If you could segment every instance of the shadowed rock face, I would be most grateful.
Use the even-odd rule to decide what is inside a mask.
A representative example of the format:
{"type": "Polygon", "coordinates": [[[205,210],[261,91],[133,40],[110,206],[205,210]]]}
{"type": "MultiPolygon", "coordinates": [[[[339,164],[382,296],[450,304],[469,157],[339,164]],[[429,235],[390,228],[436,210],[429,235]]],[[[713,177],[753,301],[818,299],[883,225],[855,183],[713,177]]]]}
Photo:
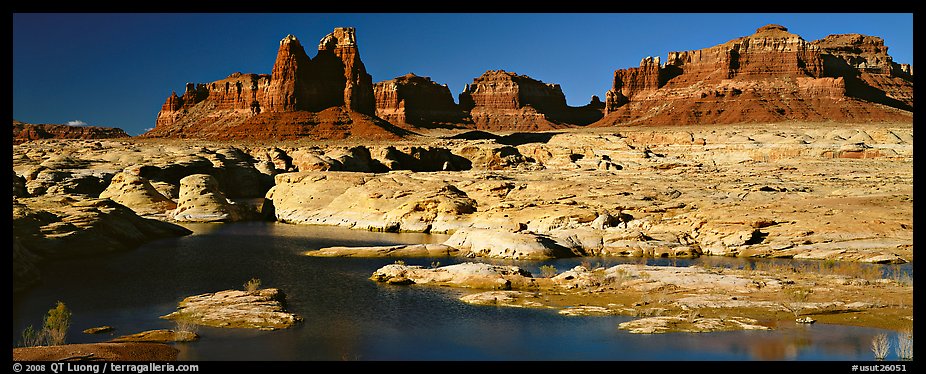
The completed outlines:
{"type": "Polygon", "coordinates": [[[755,34],[737,39],[706,49],[669,53],[663,64],[658,56],[641,59],[640,67],[615,70],[612,88],[606,96],[606,117],[594,125],[601,126],[637,123],[661,125],[794,121],[910,121],[912,114],[912,68],[893,63],[880,38],[855,34],[830,36],[816,42],[808,42],[779,25],[767,25],[758,29],[755,34]]]}
{"type": "Polygon", "coordinates": [[[287,139],[305,137],[319,139],[338,139],[350,137],[396,139],[409,133],[373,116],[375,112],[372,78],[366,71],[360,57],[354,28],[338,28],[320,40],[316,57],[310,58],[297,38],[291,34],[282,39],[271,75],[234,73],[224,79],[210,83],[188,83],[182,97],[173,92],[167,99],[158,115],[155,128],[142,136],[148,137],[227,139],[287,139]]]}
{"type": "Polygon", "coordinates": [[[41,261],[92,255],[129,249],[151,240],[166,237],[187,235],[190,231],[173,224],[140,217],[131,210],[108,199],[97,199],[79,195],[41,195],[43,196],[16,198],[13,202],[13,227],[14,245],[13,249],[14,291],[21,291],[39,280],[39,275],[35,264],[41,261]]]}

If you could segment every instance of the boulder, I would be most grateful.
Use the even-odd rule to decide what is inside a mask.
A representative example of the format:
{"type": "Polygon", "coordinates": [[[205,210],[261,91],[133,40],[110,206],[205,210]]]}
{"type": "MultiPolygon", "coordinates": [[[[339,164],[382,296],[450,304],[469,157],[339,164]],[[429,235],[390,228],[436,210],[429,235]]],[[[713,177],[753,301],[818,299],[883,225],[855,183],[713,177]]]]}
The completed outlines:
{"type": "Polygon", "coordinates": [[[391,257],[451,257],[456,256],[460,253],[457,249],[441,244],[417,244],[415,245],[403,245],[371,247],[329,247],[303,252],[303,255],[314,257],[363,257],[368,258],[391,257]]]}
{"type": "Polygon", "coordinates": [[[109,186],[100,194],[99,198],[108,198],[131,209],[140,215],[144,215],[163,214],[169,211],[177,208],[177,204],[173,201],[162,194],[151,185],[150,181],[142,177],[124,172],[120,172],[114,176],[109,186]]]}
{"type": "Polygon", "coordinates": [[[128,208],[109,199],[95,199],[80,195],[45,195],[31,198],[14,198],[13,203],[13,247],[14,291],[22,290],[37,280],[34,264],[41,260],[79,257],[130,249],[152,240],[189,234],[189,230],[174,224],[141,217],[128,208]]]}
{"type": "Polygon", "coordinates": [[[538,293],[522,291],[488,291],[465,295],[459,299],[467,304],[494,306],[519,307],[543,307],[543,304],[537,301],[540,297],[538,293]]]}
{"type": "Polygon", "coordinates": [[[757,320],[743,317],[714,318],[699,317],[695,318],[660,316],[654,317],[643,318],[619,324],[619,329],[627,330],[631,333],[638,334],[654,334],[676,332],[685,332],[694,333],[724,331],[749,330],[770,330],[767,326],[759,325],[757,320]]]}
{"type": "Polygon", "coordinates": [[[183,178],[180,182],[180,191],[177,208],[169,213],[172,219],[183,222],[226,222],[237,221],[245,218],[244,209],[227,199],[221,191],[215,178],[207,174],[195,174],[183,178]]]}
{"type": "Polygon", "coordinates": [[[577,256],[577,254],[546,236],[525,232],[510,232],[498,230],[474,229],[459,229],[443,244],[478,257],[517,259],[545,259],[577,256]]]}
{"type": "Polygon", "coordinates": [[[205,326],[228,328],[251,328],[265,330],[272,330],[288,328],[303,320],[301,316],[285,311],[285,295],[277,288],[267,288],[250,292],[248,291],[230,290],[187,297],[178,304],[178,310],[160,318],[182,321],[205,326]]]}
{"type": "Polygon", "coordinates": [[[536,284],[530,273],[518,267],[469,262],[434,268],[423,268],[419,266],[410,266],[402,264],[393,264],[387,265],[375,271],[370,279],[382,283],[394,283],[397,279],[406,284],[429,285],[438,286],[442,285],[471,288],[497,290],[509,290],[526,289],[536,284]]]}
{"type": "Polygon", "coordinates": [[[115,343],[126,342],[138,342],[161,343],[186,342],[198,340],[199,335],[194,332],[188,331],[178,331],[163,329],[151,330],[129,335],[118,337],[110,341],[115,343]]]}

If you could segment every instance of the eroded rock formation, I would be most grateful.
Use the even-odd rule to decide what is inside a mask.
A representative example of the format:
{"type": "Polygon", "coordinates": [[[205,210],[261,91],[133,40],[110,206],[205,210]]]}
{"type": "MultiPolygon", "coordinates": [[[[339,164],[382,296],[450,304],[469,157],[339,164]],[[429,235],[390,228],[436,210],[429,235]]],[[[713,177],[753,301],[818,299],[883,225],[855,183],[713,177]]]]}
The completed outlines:
{"type": "Polygon", "coordinates": [[[251,291],[229,290],[187,297],[178,304],[178,310],[160,318],[187,322],[206,326],[228,328],[251,328],[263,330],[272,330],[288,328],[303,320],[301,316],[285,311],[285,294],[277,288],[267,288],[251,291]]]}
{"type": "Polygon", "coordinates": [[[569,107],[559,84],[544,83],[527,76],[501,70],[490,70],[474,80],[472,84],[467,84],[459,96],[460,107],[469,113],[476,129],[493,130],[541,131],[563,128],[571,124],[585,125],[601,117],[594,101],[586,106],[577,108],[569,107]]]}
{"type": "Polygon", "coordinates": [[[244,208],[227,199],[221,191],[215,178],[207,174],[193,174],[180,180],[179,198],[174,211],[170,212],[170,216],[175,220],[183,222],[228,222],[241,220],[246,214],[244,208]]]}
{"type": "Polygon", "coordinates": [[[596,126],[637,123],[663,125],[795,121],[834,121],[841,122],[870,121],[909,121],[912,117],[912,70],[893,63],[881,38],[858,35],[832,35],[819,41],[809,42],[778,24],[760,27],[754,34],[706,49],[669,53],[663,64],[658,56],[641,59],[640,67],[615,70],[613,85],[606,98],[606,116],[596,126]]]}
{"type": "Polygon", "coordinates": [[[182,97],[173,92],[167,99],[158,115],[155,128],[142,136],[149,137],[230,139],[287,139],[304,137],[320,139],[339,139],[349,137],[396,139],[409,133],[376,117],[372,78],[361,61],[354,28],[337,28],[320,41],[315,59],[309,57],[296,37],[289,35],[282,39],[271,75],[235,73],[224,79],[209,83],[188,83],[182,97]]]}
{"type": "Polygon", "coordinates": [[[14,144],[20,144],[24,142],[41,139],[98,139],[121,138],[130,137],[121,128],[115,128],[92,126],[75,126],[60,124],[29,124],[13,120],[12,127],[12,136],[14,144]]]}
{"type": "Polygon", "coordinates": [[[18,292],[39,280],[36,264],[44,260],[79,257],[129,249],[151,240],[167,237],[189,234],[189,230],[173,224],[140,217],[124,206],[107,199],[90,198],[83,195],[44,195],[36,197],[14,198],[13,203],[13,234],[14,238],[13,255],[13,289],[18,292]]]}
{"type": "Polygon", "coordinates": [[[454,101],[450,91],[446,84],[442,85],[435,83],[428,77],[421,77],[411,73],[389,80],[375,83],[374,92],[376,99],[376,115],[394,124],[407,127],[427,128],[442,127],[454,127],[465,122],[465,114],[454,101]]]}

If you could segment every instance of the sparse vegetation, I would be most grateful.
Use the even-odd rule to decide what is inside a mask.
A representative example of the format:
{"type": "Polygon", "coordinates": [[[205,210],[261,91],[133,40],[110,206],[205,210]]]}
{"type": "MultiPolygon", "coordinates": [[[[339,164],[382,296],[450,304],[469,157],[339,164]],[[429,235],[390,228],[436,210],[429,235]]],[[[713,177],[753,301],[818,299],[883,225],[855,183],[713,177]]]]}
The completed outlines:
{"type": "Polygon", "coordinates": [[[846,261],[824,260],[825,261],[800,263],[786,263],[774,261],[756,261],[754,268],[755,270],[776,273],[814,273],[826,275],[839,275],[869,280],[876,280],[882,278],[882,273],[878,265],[867,264],[850,261],[846,261]]]}
{"type": "Polygon", "coordinates": [[[439,261],[433,261],[430,266],[432,269],[436,269],[437,268],[441,265],[439,261]]]}
{"type": "Polygon", "coordinates": [[[403,260],[396,260],[395,259],[394,264],[404,266],[406,265],[406,262],[403,260]]]}
{"type": "Polygon", "coordinates": [[[30,347],[39,346],[44,344],[44,335],[42,330],[35,331],[32,325],[27,326],[21,334],[21,339],[18,346],[25,347],[30,347]]]}
{"type": "Polygon", "coordinates": [[[809,296],[813,293],[812,289],[804,287],[790,287],[787,291],[788,299],[793,302],[806,302],[809,298],[809,296]]]}
{"type": "Polygon", "coordinates": [[[871,349],[874,355],[877,360],[883,360],[887,355],[890,349],[890,342],[886,334],[877,334],[872,340],[871,345],[871,349]]]}
{"type": "Polygon", "coordinates": [[[786,289],[784,291],[788,300],[786,308],[792,312],[795,317],[799,316],[804,307],[801,304],[807,301],[813,292],[812,289],[805,287],[794,286],[786,289]]]}
{"type": "Polygon", "coordinates": [[[623,283],[627,280],[628,276],[627,272],[623,269],[617,269],[612,276],[605,276],[603,284],[608,284],[612,285],[617,288],[623,288],[623,283]]]}
{"type": "Polygon", "coordinates": [[[259,290],[261,286],[261,280],[257,278],[253,278],[244,284],[245,291],[250,292],[255,292],[259,290]]]}
{"type": "Polygon", "coordinates": [[[912,328],[904,331],[898,334],[897,339],[897,344],[895,350],[897,357],[902,360],[913,361],[913,333],[912,328]]]}
{"type": "Polygon", "coordinates": [[[50,309],[45,316],[43,328],[37,331],[32,325],[25,328],[21,335],[19,345],[23,347],[31,347],[45,345],[63,345],[66,341],[66,336],[70,326],[71,318],[72,314],[63,302],[58,301],[55,307],[50,309]]]}
{"type": "Polygon", "coordinates": [[[685,316],[687,322],[692,323],[698,318],[701,316],[698,310],[696,309],[690,309],[685,316]]]}
{"type": "Polygon", "coordinates": [[[605,266],[600,262],[596,262],[593,264],[590,260],[586,259],[584,259],[579,265],[583,267],[590,271],[593,271],[600,268],[602,268],[605,266]]]}
{"type": "Polygon", "coordinates": [[[547,278],[551,278],[557,275],[557,269],[552,265],[542,265],[539,269],[541,273],[541,276],[547,278]]]}
{"type": "Polygon", "coordinates": [[[185,332],[196,333],[198,330],[198,325],[194,321],[193,316],[186,314],[182,314],[175,318],[174,317],[175,326],[174,331],[181,332],[185,332]]]}
{"type": "Polygon", "coordinates": [[[49,310],[45,318],[43,330],[48,345],[60,345],[65,344],[67,333],[70,327],[71,318],[72,314],[63,302],[58,301],[55,307],[49,310]]]}
{"type": "Polygon", "coordinates": [[[895,265],[891,269],[890,279],[902,285],[907,286],[913,286],[913,278],[908,272],[904,272],[900,270],[899,266],[895,265]]]}

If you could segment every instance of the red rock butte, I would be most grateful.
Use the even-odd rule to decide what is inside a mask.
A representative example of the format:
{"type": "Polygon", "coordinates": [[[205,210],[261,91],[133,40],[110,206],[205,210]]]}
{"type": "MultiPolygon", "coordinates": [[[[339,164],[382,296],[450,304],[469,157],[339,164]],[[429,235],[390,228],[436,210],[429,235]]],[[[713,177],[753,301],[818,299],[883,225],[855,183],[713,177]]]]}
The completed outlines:
{"type": "Polygon", "coordinates": [[[542,82],[527,76],[501,70],[490,70],[467,85],[459,96],[460,106],[469,113],[477,129],[486,130],[516,130],[520,131],[561,129],[573,125],[586,125],[602,117],[602,112],[597,97],[593,97],[590,104],[582,107],[569,107],[566,103],[566,98],[559,84],[542,82]]]}
{"type": "Polygon", "coordinates": [[[622,124],[683,125],[794,121],[813,122],[854,122],[911,121],[913,106],[913,75],[912,66],[893,63],[881,38],[856,34],[832,35],[820,40],[808,42],[779,25],[765,25],[754,34],[705,49],[669,53],[664,64],[658,57],[643,57],[639,67],[617,70],[614,74],[612,89],[606,95],[606,116],[593,126],[610,126],[622,124]]]}
{"type": "Polygon", "coordinates": [[[320,40],[315,58],[309,58],[296,36],[289,35],[282,39],[271,75],[234,73],[224,79],[210,83],[188,83],[182,97],[173,92],[167,99],[158,115],[155,128],[142,135],[148,137],[227,139],[291,139],[296,138],[337,139],[355,136],[366,138],[393,139],[402,137],[409,132],[376,117],[372,78],[366,71],[359,54],[354,27],[337,28],[320,40]]]}
{"type": "Polygon", "coordinates": [[[74,126],[62,124],[29,124],[14,120],[12,121],[12,132],[13,144],[19,144],[30,141],[44,139],[95,139],[118,138],[126,138],[130,136],[121,129],[116,128],[93,126],[74,126]]]}
{"type": "Polygon", "coordinates": [[[448,87],[431,81],[429,77],[421,77],[411,74],[376,83],[375,88],[377,115],[397,125],[412,129],[438,127],[506,131],[538,131],[558,129],[576,125],[587,125],[603,117],[604,106],[597,97],[593,97],[590,104],[580,107],[571,107],[566,104],[566,98],[559,84],[542,82],[527,76],[501,70],[490,70],[466,85],[459,95],[459,106],[455,103],[448,87]]]}
{"type": "Polygon", "coordinates": [[[271,74],[234,74],[213,83],[188,83],[182,96],[172,93],[161,108],[154,128],[142,137],[226,139],[339,139],[351,137],[370,139],[397,139],[426,128],[465,128],[498,131],[544,131],[576,126],[655,125],[689,125],[790,122],[912,122],[913,98],[913,66],[894,63],[882,38],[855,34],[832,35],[810,43],[779,25],[765,25],[752,34],[706,49],[667,53],[665,63],[658,57],[643,57],[639,67],[616,70],[604,104],[595,95],[589,104],[579,107],[568,107],[561,85],[502,70],[489,70],[465,86],[456,104],[447,86],[412,73],[374,84],[361,61],[354,28],[338,28],[320,40],[316,57],[310,58],[296,37],[289,35],[282,39],[271,74]]]}

